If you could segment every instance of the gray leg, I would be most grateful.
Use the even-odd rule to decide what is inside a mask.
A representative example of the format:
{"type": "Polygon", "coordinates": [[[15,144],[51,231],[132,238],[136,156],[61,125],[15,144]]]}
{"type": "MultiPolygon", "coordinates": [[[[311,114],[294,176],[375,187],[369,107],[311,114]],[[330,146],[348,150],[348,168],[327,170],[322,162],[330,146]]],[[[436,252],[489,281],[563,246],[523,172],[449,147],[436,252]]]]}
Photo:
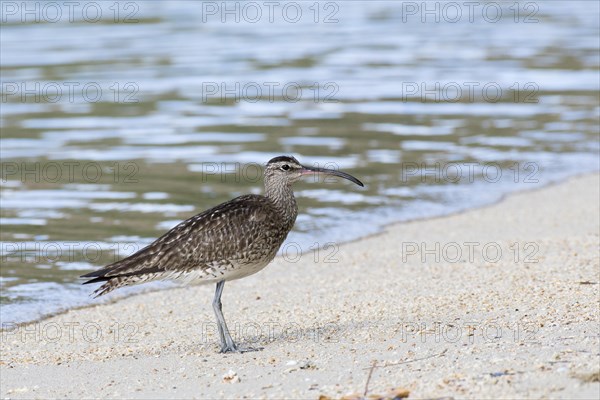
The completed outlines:
{"type": "Polygon", "coordinates": [[[217,321],[217,323],[221,344],[221,353],[229,352],[233,352],[237,351],[237,347],[233,341],[228,330],[222,311],[221,297],[224,286],[225,281],[219,281],[216,286],[215,296],[213,302],[213,307],[217,321]]]}
{"type": "Polygon", "coordinates": [[[217,324],[219,335],[219,337],[222,348],[224,348],[226,344],[224,333],[221,323],[222,320],[224,324],[224,318],[222,314],[221,300],[220,299],[224,284],[223,282],[219,282],[217,285],[214,299],[213,300],[213,307],[217,320],[217,324]]]}
{"type": "Polygon", "coordinates": [[[216,286],[215,296],[213,302],[213,308],[215,313],[221,344],[221,353],[232,352],[240,352],[255,351],[258,349],[248,348],[239,348],[232,339],[228,329],[222,312],[221,296],[223,291],[225,281],[219,281],[216,286]]]}

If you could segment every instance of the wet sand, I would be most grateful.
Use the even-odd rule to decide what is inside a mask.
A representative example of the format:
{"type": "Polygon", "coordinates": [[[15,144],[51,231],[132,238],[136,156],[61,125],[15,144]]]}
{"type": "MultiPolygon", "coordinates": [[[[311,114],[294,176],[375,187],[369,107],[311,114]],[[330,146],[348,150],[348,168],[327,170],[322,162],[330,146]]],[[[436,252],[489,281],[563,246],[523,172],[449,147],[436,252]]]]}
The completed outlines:
{"type": "Polygon", "coordinates": [[[214,286],[196,286],[152,292],[69,312],[1,332],[1,398],[316,398],[322,395],[334,397],[364,392],[369,375],[368,394],[384,394],[395,388],[408,389],[410,398],[597,398],[600,388],[600,355],[599,174],[592,174],[538,190],[514,194],[498,204],[452,216],[392,225],[379,235],[313,252],[305,248],[298,260],[280,258],[257,275],[226,284],[223,297],[224,313],[234,337],[240,344],[264,347],[262,351],[240,354],[218,354],[216,327],[211,306],[214,286]]]}

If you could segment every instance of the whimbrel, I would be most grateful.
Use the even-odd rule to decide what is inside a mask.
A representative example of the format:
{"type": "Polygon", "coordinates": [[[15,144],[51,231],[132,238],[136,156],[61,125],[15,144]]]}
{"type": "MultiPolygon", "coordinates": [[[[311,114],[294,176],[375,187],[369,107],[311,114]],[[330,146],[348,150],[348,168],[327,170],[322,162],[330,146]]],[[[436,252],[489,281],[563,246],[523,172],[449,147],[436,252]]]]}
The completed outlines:
{"type": "Polygon", "coordinates": [[[298,211],[291,185],[305,175],[321,173],[342,177],[362,186],[362,182],[349,174],[336,170],[303,166],[294,157],[278,156],[268,162],[264,173],[265,195],[243,195],[194,216],[182,222],[144,248],[132,255],[96,271],[82,276],[82,278],[92,278],[83,284],[106,282],[93,293],[98,297],[121,287],[161,279],[171,279],[189,282],[217,283],[213,304],[221,345],[221,352],[240,352],[252,350],[239,347],[235,344],[228,330],[222,311],[221,297],[225,282],[245,277],[260,271],[270,263],[295,223],[298,211]]]}

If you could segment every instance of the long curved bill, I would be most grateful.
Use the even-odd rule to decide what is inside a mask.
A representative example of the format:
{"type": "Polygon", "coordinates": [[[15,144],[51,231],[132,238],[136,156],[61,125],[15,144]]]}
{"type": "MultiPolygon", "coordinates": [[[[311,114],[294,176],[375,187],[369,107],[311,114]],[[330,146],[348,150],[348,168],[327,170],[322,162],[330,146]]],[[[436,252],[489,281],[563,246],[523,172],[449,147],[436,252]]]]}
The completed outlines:
{"type": "Polygon", "coordinates": [[[359,180],[353,176],[347,173],[341,171],[330,169],[315,167],[308,167],[303,165],[301,172],[303,175],[323,173],[328,175],[337,176],[348,180],[364,188],[364,184],[359,180]]]}

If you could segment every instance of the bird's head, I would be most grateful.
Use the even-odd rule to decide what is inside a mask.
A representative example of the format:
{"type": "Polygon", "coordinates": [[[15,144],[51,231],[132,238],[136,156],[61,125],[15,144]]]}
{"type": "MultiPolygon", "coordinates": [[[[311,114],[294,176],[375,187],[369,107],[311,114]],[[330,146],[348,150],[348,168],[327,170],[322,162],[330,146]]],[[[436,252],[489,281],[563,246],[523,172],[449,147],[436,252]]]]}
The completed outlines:
{"type": "Polygon", "coordinates": [[[310,167],[302,165],[294,157],[288,156],[279,156],[270,160],[267,164],[265,171],[265,181],[267,185],[290,185],[304,176],[321,173],[329,175],[336,176],[349,180],[362,187],[364,186],[363,183],[351,175],[337,170],[315,167],[310,167]]]}

